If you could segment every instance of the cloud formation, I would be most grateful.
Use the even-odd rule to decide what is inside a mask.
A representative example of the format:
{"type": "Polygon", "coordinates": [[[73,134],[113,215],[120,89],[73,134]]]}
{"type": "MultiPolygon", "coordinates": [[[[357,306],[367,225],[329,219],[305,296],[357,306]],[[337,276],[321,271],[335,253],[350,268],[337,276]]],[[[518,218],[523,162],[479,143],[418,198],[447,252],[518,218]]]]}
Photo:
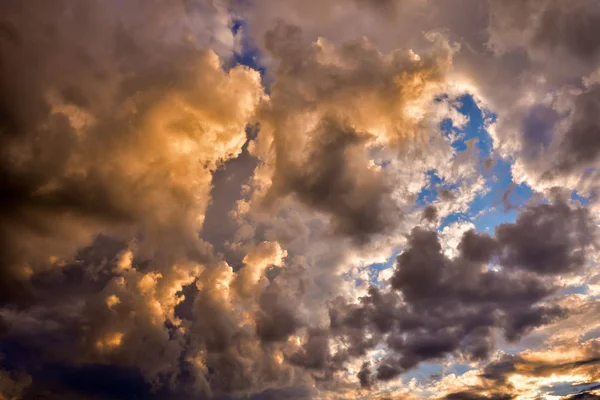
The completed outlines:
{"type": "MultiPolygon", "coordinates": [[[[558,197],[553,204],[541,204],[532,206],[522,212],[514,223],[497,226],[494,237],[469,230],[463,234],[456,257],[450,258],[444,255],[436,232],[415,228],[409,236],[407,248],[397,259],[389,294],[372,288],[368,296],[361,298],[361,304],[340,304],[333,308],[331,325],[343,340],[349,340],[349,353],[364,354],[365,349],[376,346],[377,340],[364,340],[387,335],[386,344],[392,352],[377,368],[377,379],[388,380],[417,366],[421,362],[438,359],[456,353],[469,359],[486,359],[494,347],[494,329],[500,329],[508,341],[515,341],[532,329],[562,317],[565,311],[547,300],[558,288],[544,277],[549,273],[568,272],[580,267],[558,253],[578,255],[583,250],[578,242],[581,235],[587,236],[586,245],[590,245],[596,234],[596,227],[577,224],[569,229],[566,217],[560,231],[566,233],[563,245],[539,246],[549,241],[543,234],[550,232],[545,224],[527,222],[531,218],[550,223],[556,212],[576,213],[585,211],[571,208],[558,197]],[[520,231],[533,235],[526,242],[519,237],[520,231]],[[556,271],[552,267],[554,259],[564,269],[556,271]],[[490,263],[494,256],[499,264],[491,269],[490,263]],[[531,253],[535,254],[536,263],[531,263],[531,253]]],[[[364,385],[369,386],[369,382],[361,378],[364,385]]],[[[369,376],[362,370],[360,376],[369,376]]]]}
{"type": "Polygon", "coordinates": [[[475,399],[597,398],[600,383],[598,238],[600,127],[600,9],[595,2],[460,0],[450,2],[379,0],[290,0],[74,1],[8,0],[0,8],[0,399],[377,399],[402,398],[475,399]]]}

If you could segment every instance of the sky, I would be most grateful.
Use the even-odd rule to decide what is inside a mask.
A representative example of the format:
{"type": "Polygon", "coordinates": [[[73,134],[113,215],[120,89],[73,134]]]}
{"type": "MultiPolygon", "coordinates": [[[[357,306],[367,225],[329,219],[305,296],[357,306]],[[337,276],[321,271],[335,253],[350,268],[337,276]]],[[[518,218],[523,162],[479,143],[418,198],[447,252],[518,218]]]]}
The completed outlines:
{"type": "Polygon", "coordinates": [[[0,10],[0,400],[347,400],[600,400],[600,72],[600,3],[595,0],[4,0],[0,10]]]}

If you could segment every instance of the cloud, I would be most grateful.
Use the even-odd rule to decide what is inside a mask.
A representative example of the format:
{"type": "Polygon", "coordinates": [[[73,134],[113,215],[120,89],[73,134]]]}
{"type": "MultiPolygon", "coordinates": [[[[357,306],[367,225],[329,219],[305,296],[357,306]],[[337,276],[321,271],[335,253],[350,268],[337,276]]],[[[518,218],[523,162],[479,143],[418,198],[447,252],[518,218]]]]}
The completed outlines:
{"type": "Polygon", "coordinates": [[[582,268],[588,263],[590,251],[596,244],[597,227],[586,208],[571,208],[562,198],[557,197],[552,204],[542,204],[532,207],[520,213],[514,224],[501,224],[494,229],[501,251],[500,261],[505,267],[526,269],[541,273],[553,274],[573,272],[582,268]]]}
{"type": "Polygon", "coordinates": [[[28,374],[24,373],[20,373],[12,372],[5,370],[0,370],[0,398],[8,400],[21,398],[27,387],[31,385],[31,378],[28,374]]]}
{"type": "Polygon", "coordinates": [[[434,222],[437,221],[438,217],[438,212],[435,206],[429,205],[424,208],[422,218],[430,222],[434,222]]]}
{"type": "Polygon", "coordinates": [[[497,382],[505,382],[508,376],[512,374],[527,375],[539,377],[550,376],[554,374],[564,375],[569,374],[587,373],[590,381],[598,380],[597,366],[600,361],[598,354],[598,344],[596,340],[590,340],[582,345],[580,349],[568,349],[566,345],[563,350],[572,350],[560,355],[556,351],[547,355],[543,353],[538,355],[534,353],[514,356],[508,355],[497,361],[489,364],[484,368],[482,376],[487,379],[497,382]]]}
{"type": "Polygon", "coordinates": [[[600,152],[600,142],[598,135],[600,124],[597,112],[600,106],[600,85],[594,85],[574,99],[573,112],[570,125],[563,139],[555,161],[557,172],[567,173],[576,171],[580,173],[593,164],[600,152]]]}
{"type": "Polygon", "coordinates": [[[565,397],[565,399],[578,400],[595,400],[599,398],[600,398],[600,396],[596,394],[585,392],[583,392],[578,394],[570,396],[565,397]]]}
{"type": "Polygon", "coordinates": [[[205,47],[205,36],[198,31],[200,43],[185,39],[194,25],[175,26],[170,14],[194,21],[201,15],[176,6],[158,4],[144,8],[144,16],[136,14],[135,5],[113,2],[101,6],[95,2],[84,5],[63,1],[51,5],[31,2],[19,6],[4,4],[3,23],[12,40],[2,39],[2,114],[0,183],[2,187],[2,268],[6,290],[2,290],[4,303],[25,295],[28,271],[53,259],[69,259],[78,247],[86,246],[99,232],[127,236],[142,234],[152,251],[159,251],[161,243],[171,243],[161,248],[176,251],[203,253],[203,245],[194,234],[203,221],[211,183],[211,174],[220,163],[239,154],[245,139],[245,127],[262,95],[259,73],[239,66],[225,73],[220,57],[205,47]],[[154,26],[154,30],[137,29],[137,17],[154,26]]]}
{"type": "MultiPolygon", "coordinates": [[[[598,344],[596,340],[591,340],[580,344],[575,348],[568,345],[560,345],[550,350],[538,352],[526,351],[517,355],[505,355],[485,366],[481,373],[484,387],[495,388],[505,388],[507,392],[517,395],[528,390],[527,384],[531,390],[531,384],[545,379],[549,382],[570,382],[574,385],[571,390],[576,391],[575,383],[588,383],[592,384],[598,380],[598,365],[600,361],[598,357],[598,344]]],[[[544,387],[538,388],[539,394],[552,394],[544,391],[544,387]]],[[[546,390],[551,390],[553,386],[549,386],[546,390]]]]}
{"type": "MultiPolygon", "coordinates": [[[[189,0],[178,2],[35,0],[0,4],[0,354],[0,398],[132,398],[299,399],[388,398],[503,399],[540,397],[557,385],[598,382],[596,294],[598,158],[598,11],[594,2],[456,0],[452,2],[335,0],[237,1],[189,0]],[[510,207],[488,227],[468,217],[506,179],[531,186],[538,196],[519,209],[510,207]],[[569,198],[573,189],[587,198],[578,203],[569,198]]],[[[569,398],[597,396],[589,386],[569,398]]]]}
{"type": "Polygon", "coordinates": [[[586,62],[592,62],[598,55],[600,44],[597,39],[597,22],[600,16],[592,1],[584,1],[577,4],[569,5],[564,4],[559,1],[549,0],[540,2],[532,1],[521,2],[513,1],[491,3],[491,20],[490,27],[492,44],[502,50],[515,46],[524,46],[535,57],[537,52],[546,51],[552,53],[561,51],[586,62]],[[518,34],[523,36],[525,40],[518,41],[518,34]]]}
{"type": "MultiPolygon", "coordinates": [[[[377,367],[377,378],[385,381],[414,368],[424,361],[435,360],[454,354],[461,354],[468,359],[482,359],[489,356],[494,344],[494,329],[502,330],[507,341],[515,341],[534,328],[550,323],[565,315],[565,310],[545,302],[557,289],[556,283],[545,279],[545,275],[579,270],[590,257],[584,254],[578,255],[579,247],[591,244],[595,234],[595,224],[588,225],[589,219],[585,215],[585,209],[570,208],[559,196],[553,204],[531,205],[521,212],[514,223],[498,225],[494,237],[469,230],[463,234],[454,257],[450,258],[444,254],[437,233],[417,228],[410,235],[407,248],[398,256],[395,272],[391,279],[392,291],[388,294],[372,287],[360,304],[337,303],[330,312],[332,331],[349,343],[349,353],[364,354],[365,349],[375,346],[383,334],[387,336],[386,343],[391,352],[377,367]],[[565,233],[563,245],[539,246],[535,240],[524,240],[516,233],[523,231],[535,239],[553,230],[544,224],[551,224],[555,217],[562,227],[558,230],[565,233]],[[500,269],[491,269],[486,266],[497,256],[500,269]],[[527,263],[529,252],[535,253],[535,263],[527,263]],[[573,265],[571,254],[582,261],[573,265]],[[568,224],[571,216],[580,222],[568,224]],[[562,258],[555,251],[566,254],[562,258]]],[[[549,243],[549,239],[541,239],[540,243],[549,243]]]]}
{"type": "Polygon", "coordinates": [[[255,248],[249,251],[243,259],[244,266],[237,274],[235,279],[232,283],[237,289],[239,296],[247,296],[251,295],[264,277],[265,270],[270,266],[282,266],[283,260],[287,254],[280,246],[277,242],[263,242],[255,248]]]}
{"type": "Polygon", "coordinates": [[[430,52],[419,56],[408,50],[382,54],[366,39],[337,46],[322,39],[309,45],[302,43],[302,30],[294,26],[280,24],[266,34],[266,48],[279,63],[269,99],[260,113],[261,134],[250,149],[265,163],[259,167],[263,190],[256,192],[264,196],[263,203],[270,205],[289,195],[296,195],[300,202],[331,217],[334,232],[354,237],[363,242],[372,234],[388,233],[397,223],[402,213],[392,196],[393,183],[387,171],[372,163],[367,150],[385,144],[400,146],[407,140],[426,140],[428,126],[426,117],[446,70],[450,68],[453,49],[442,36],[432,36],[433,45],[430,52]]]}
{"type": "Polygon", "coordinates": [[[458,392],[447,395],[443,398],[446,400],[509,400],[513,398],[513,396],[506,394],[496,394],[489,396],[468,392],[458,392]]]}

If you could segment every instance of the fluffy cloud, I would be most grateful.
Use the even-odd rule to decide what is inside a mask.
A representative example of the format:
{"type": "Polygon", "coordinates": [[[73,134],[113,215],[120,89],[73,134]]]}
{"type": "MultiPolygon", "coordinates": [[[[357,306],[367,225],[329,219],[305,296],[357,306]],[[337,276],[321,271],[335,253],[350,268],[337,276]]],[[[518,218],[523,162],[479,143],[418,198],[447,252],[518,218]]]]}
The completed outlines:
{"type": "MultiPolygon", "coordinates": [[[[452,258],[444,255],[436,232],[414,229],[409,238],[408,248],[398,256],[396,270],[391,280],[392,291],[385,294],[375,288],[357,304],[338,303],[331,311],[331,329],[344,341],[348,341],[348,353],[364,355],[365,349],[373,347],[385,334],[387,347],[393,352],[377,366],[377,379],[388,380],[415,367],[421,362],[458,353],[470,359],[487,358],[493,347],[495,329],[503,330],[506,340],[515,341],[532,329],[564,316],[564,310],[546,301],[558,288],[543,276],[549,273],[573,272],[583,267],[583,262],[590,259],[585,256],[584,247],[591,246],[596,234],[596,227],[586,218],[572,225],[568,224],[569,217],[557,219],[562,221],[560,231],[565,233],[562,243],[545,247],[550,241],[543,235],[554,232],[542,223],[529,223],[530,220],[552,223],[553,215],[564,212],[576,215],[584,210],[571,208],[558,197],[553,204],[533,205],[523,211],[514,223],[497,226],[494,237],[469,231],[464,233],[457,249],[459,254],[452,258]],[[495,258],[500,265],[499,270],[485,266],[495,258]],[[527,232],[532,237],[525,242],[517,232],[527,232]],[[535,253],[534,262],[529,262],[531,253],[535,253]],[[574,264],[571,256],[582,261],[574,264]],[[556,251],[564,253],[562,257],[556,251]]],[[[364,370],[361,380],[366,382],[364,370]]]]}
{"type": "Polygon", "coordinates": [[[2,68],[2,151],[1,182],[3,194],[1,240],[2,244],[3,302],[23,296],[30,269],[72,256],[77,247],[86,245],[100,232],[126,231],[126,237],[142,233],[152,252],[161,247],[170,251],[204,252],[195,232],[202,224],[211,185],[211,173],[220,163],[239,154],[246,139],[245,127],[262,95],[259,74],[247,68],[237,67],[225,73],[219,56],[186,38],[185,26],[174,26],[171,18],[162,19],[171,13],[191,18],[199,15],[161,3],[144,9],[143,24],[157,24],[156,31],[137,30],[135,5],[111,3],[105,7],[95,3],[80,5],[69,2],[50,4],[28,2],[21,5],[5,4],[2,68]]]}
{"type": "Polygon", "coordinates": [[[598,6],[592,1],[395,1],[238,0],[47,2],[30,0],[0,4],[0,354],[0,399],[38,398],[282,398],[299,399],[387,398],[504,399],[541,397],[594,398],[598,377],[597,272],[599,81],[598,6]],[[510,196],[527,184],[538,196],[522,206],[510,204],[510,196]],[[506,206],[505,214],[491,210],[494,196],[506,206]],[[569,199],[571,189],[586,197],[579,202],[569,199]],[[443,372],[427,373],[435,362],[443,372]],[[455,364],[471,368],[460,375],[455,364]]]}
{"type": "Polygon", "coordinates": [[[251,150],[264,162],[257,177],[263,189],[257,193],[265,197],[263,203],[270,204],[287,195],[295,195],[302,203],[331,216],[335,232],[356,237],[362,241],[370,234],[389,232],[402,214],[392,195],[394,182],[385,169],[373,164],[368,149],[383,145],[399,147],[408,141],[421,142],[428,140],[428,129],[436,129],[435,120],[428,121],[434,107],[434,97],[442,92],[443,75],[450,69],[453,49],[442,36],[432,36],[433,48],[421,57],[407,50],[383,54],[366,39],[337,46],[322,39],[306,46],[302,40],[302,30],[298,27],[281,24],[266,34],[266,48],[278,62],[277,71],[269,100],[260,111],[261,133],[251,150]]]}

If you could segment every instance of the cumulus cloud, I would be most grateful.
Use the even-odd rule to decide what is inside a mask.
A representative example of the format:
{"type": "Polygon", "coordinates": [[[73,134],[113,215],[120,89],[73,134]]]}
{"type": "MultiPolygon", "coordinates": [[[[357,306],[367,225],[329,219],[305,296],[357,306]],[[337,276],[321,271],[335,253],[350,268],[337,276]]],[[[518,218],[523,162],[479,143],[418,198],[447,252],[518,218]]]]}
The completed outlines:
{"type": "MultiPolygon", "coordinates": [[[[51,4],[29,2],[21,4],[8,3],[3,6],[3,26],[10,35],[2,38],[2,86],[3,90],[2,117],[2,267],[6,289],[1,291],[8,302],[23,293],[30,268],[72,256],[77,247],[90,243],[94,235],[116,228],[130,230],[129,235],[142,232],[154,251],[160,242],[201,254],[203,245],[193,233],[202,223],[211,183],[211,173],[222,161],[238,155],[245,140],[245,127],[262,95],[259,74],[241,66],[225,72],[220,57],[184,36],[194,34],[165,16],[172,13],[188,19],[199,18],[197,13],[188,14],[182,7],[159,4],[144,9],[144,24],[157,24],[155,32],[136,28],[135,5],[60,2],[51,4]]],[[[197,40],[206,41],[202,34],[197,40]]]]}
{"type": "Polygon", "coordinates": [[[398,256],[395,272],[391,279],[392,290],[388,294],[374,288],[357,304],[337,303],[330,312],[332,329],[343,341],[348,341],[349,353],[362,354],[386,335],[386,344],[392,353],[377,366],[377,378],[385,381],[414,368],[424,361],[439,359],[452,354],[460,354],[471,359],[481,359],[489,356],[494,346],[494,330],[501,330],[508,341],[517,340],[532,329],[549,323],[564,316],[565,310],[547,301],[558,288],[544,275],[570,272],[583,267],[583,261],[588,259],[580,246],[590,245],[595,236],[596,228],[587,218],[569,227],[569,217],[559,218],[565,239],[562,245],[540,246],[536,243],[553,243],[543,234],[553,231],[543,224],[525,222],[531,219],[552,223],[554,214],[564,212],[577,214],[585,209],[572,209],[558,197],[553,204],[533,205],[523,211],[514,223],[497,226],[494,237],[466,230],[457,247],[457,255],[451,258],[445,255],[436,233],[418,228],[411,233],[406,250],[398,256]],[[519,239],[519,231],[527,232],[540,241],[519,239]],[[490,269],[488,264],[495,259],[500,269],[490,269]],[[535,263],[528,263],[528,253],[535,253],[535,263]],[[577,259],[581,255],[582,262],[573,264],[572,256],[577,259]],[[585,243],[580,242],[581,235],[586,236],[585,243]],[[556,251],[566,255],[561,257],[556,251]]]}
{"type": "Polygon", "coordinates": [[[0,4],[0,357],[0,399],[45,398],[77,399],[130,398],[300,399],[395,398],[492,399],[534,398],[552,394],[558,398],[595,398],[598,373],[597,279],[598,141],[599,76],[598,7],[593,1],[494,1],[298,0],[245,2],[232,0],[48,2],[30,0],[0,4]],[[523,205],[509,204],[510,193],[528,185],[537,196],[523,205]],[[493,193],[505,191],[505,212],[491,209],[493,193]],[[429,363],[439,365],[443,372],[424,378],[429,363]],[[460,375],[452,364],[471,369],[460,375]],[[571,190],[585,196],[572,201],[571,190]]]}
{"type": "Polygon", "coordinates": [[[571,123],[563,138],[557,155],[558,159],[555,161],[557,172],[561,172],[566,173],[575,171],[581,172],[590,166],[594,164],[599,152],[598,134],[600,125],[598,119],[598,109],[600,102],[600,86],[596,84],[590,87],[584,92],[577,96],[572,107],[571,123]]]}
{"type": "Polygon", "coordinates": [[[322,39],[306,46],[301,39],[302,31],[299,27],[280,24],[266,34],[266,46],[278,63],[275,79],[269,100],[261,111],[261,133],[252,149],[263,162],[260,175],[266,204],[270,204],[287,195],[296,195],[301,202],[331,216],[335,232],[356,237],[361,241],[370,234],[390,232],[402,213],[392,197],[392,177],[369,159],[368,149],[384,144],[397,147],[408,141],[426,141],[429,126],[426,119],[436,94],[440,93],[443,76],[450,67],[453,49],[442,36],[432,36],[433,49],[420,57],[408,49],[383,54],[366,39],[337,46],[322,39]]]}
{"type": "MultiPolygon", "coordinates": [[[[572,208],[564,200],[558,197],[553,204],[541,204],[523,211],[518,217],[514,224],[503,224],[496,227],[495,231],[501,251],[500,262],[507,267],[514,267],[534,271],[538,273],[566,273],[579,270],[589,262],[590,250],[596,246],[597,226],[586,208],[572,208]],[[526,239],[523,234],[527,235],[526,239]]],[[[482,243],[478,248],[483,251],[487,246],[482,243]]]]}

